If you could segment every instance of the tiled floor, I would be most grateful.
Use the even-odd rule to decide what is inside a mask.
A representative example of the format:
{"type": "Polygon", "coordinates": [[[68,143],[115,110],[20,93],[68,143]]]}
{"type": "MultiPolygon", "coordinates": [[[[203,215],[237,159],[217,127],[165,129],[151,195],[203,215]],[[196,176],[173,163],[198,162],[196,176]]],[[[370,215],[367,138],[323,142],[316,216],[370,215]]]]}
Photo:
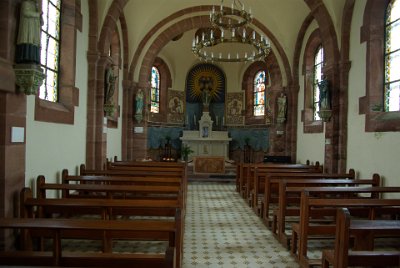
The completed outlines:
{"type": "Polygon", "coordinates": [[[287,250],[281,246],[261,221],[245,203],[243,199],[236,193],[234,184],[228,183],[191,183],[189,186],[187,206],[183,262],[183,268],[198,267],[225,267],[229,268],[240,267],[298,267],[298,265],[287,250]]]}

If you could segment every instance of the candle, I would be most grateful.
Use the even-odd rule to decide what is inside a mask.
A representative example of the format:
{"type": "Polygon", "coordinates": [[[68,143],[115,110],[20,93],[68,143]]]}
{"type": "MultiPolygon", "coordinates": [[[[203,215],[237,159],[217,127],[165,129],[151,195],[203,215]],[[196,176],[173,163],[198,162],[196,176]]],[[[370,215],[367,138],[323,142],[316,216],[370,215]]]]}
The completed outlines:
{"type": "Polygon", "coordinates": [[[224,116],[222,116],[222,125],[224,126],[225,125],[224,116]]]}
{"type": "Polygon", "coordinates": [[[185,124],[187,125],[189,121],[188,116],[189,115],[186,115],[185,124]]]}
{"type": "Polygon", "coordinates": [[[218,126],[218,116],[215,117],[216,119],[215,125],[218,126]]]}

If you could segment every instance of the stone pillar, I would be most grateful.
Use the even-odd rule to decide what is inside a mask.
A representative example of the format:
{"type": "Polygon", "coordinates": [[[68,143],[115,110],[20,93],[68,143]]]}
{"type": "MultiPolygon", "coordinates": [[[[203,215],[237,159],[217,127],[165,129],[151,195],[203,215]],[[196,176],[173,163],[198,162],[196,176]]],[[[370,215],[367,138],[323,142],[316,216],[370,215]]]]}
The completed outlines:
{"type": "Polygon", "coordinates": [[[95,147],[96,141],[95,135],[96,127],[96,101],[97,81],[96,83],[97,77],[97,72],[96,74],[97,67],[97,63],[99,59],[99,53],[91,53],[89,51],[87,56],[88,62],[88,78],[87,101],[87,118],[86,151],[86,165],[88,169],[95,169],[95,151],[96,145],[95,147]]]}
{"type": "Polygon", "coordinates": [[[133,117],[134,119],[133,110],[134,112],[133,105],[133,100],[134,100],[132,87],[134,87],[132,80],[123,80],[122,83],[123,92],[122,115],[122,143],[121,154],[122,160],[132,160],[132,147],[133,125],[133,117]]]}
{"type": "Polygon", "coordinates": [[[141,159],[147,157],[147,136],[148,120],[150,111],[149,106],[149,102],[150,82],[149,82],[145,84],[139,84],[135,87],[133,91],[134,91],[133,102],[135,101],[136,94],[139,89],[143,89],[144,97],[143,120],[139,123],[132,117],[133,122],[132,147],[132,160],[141,159]]]}

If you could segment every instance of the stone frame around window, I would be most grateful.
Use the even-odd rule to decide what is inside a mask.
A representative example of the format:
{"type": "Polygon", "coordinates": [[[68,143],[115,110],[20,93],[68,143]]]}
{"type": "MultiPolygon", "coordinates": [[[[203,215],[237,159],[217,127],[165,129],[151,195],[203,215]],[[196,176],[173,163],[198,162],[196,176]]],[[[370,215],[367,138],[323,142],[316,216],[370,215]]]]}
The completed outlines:
{"type": "Polygon", "coordinates": [[[400,111],[388,112],[383,112],[384,102],[384,46],[385,40],[384,29],[385,13],[389,0],[368,0],[364,13],[363,24],[360,30],[360,43],[366,42],[367,51],[366,56],[366,95],[359,98],[359,114],[365,114],[365,132],[377,132],[400,131],[400,111]]]}
{"type": "Polygon", "coordinates": [[[61,29],[61,35],[62,37],[60,47],[60,72],[58,93],[59,97],[57,103],[43,100],[36,96],[35,105],[35,120],[38,121],[68,124],[74,124],[74,107],[79,105],[79,89],[75,87],[76,55],[76,30],[82,31],[82,17],[80,0],[62,0],[61,17],[62,24],[61,29]]]}
{"type": "Polygon", "coordinates": [[[322,42],[320,31],[319,29],[315,29],[311,34],[307,42],[305,49],[303,61],[304,90],[304,108],[301,112],[301,120],[303,123],[303,133],[323,133],[323,122],[320,120],[316,121],[314,120],[313,95],[313,83],[314,61],[315,53],[318,47],[321,46],[322,42]]]}
{"type": "Polygon", "coordinates": [[[253,110],[254,112],[254,78],[258,72],[264,70],[266,73],[267,79],[271,79],[270,75],[270,71],[266,62],[257,61],[250,65],[245,72],[243,76],[243,82],[242,86],[245,93],[245,109],[244,107],[245,115],[245,125],[251,125],[255,124],[262,125],[272,121],[271,106],[271,97],[271,85],[272,81],[267,81],[265,92],[265,100],[266,104],[265,109],[265,114],[262,116],[255,116],[253,110]]]}
{"type": "MultiPolygon", "coordinates": [[[[158,57],[154,61],[153,66],[157,68],[160,74],[160,80],[159,99],[160,103],[159,104],[159,113],[151,113],[149,108],[149,112],[150,116],[149,121],[154,122],[167,122],[167,101],[168,101],[167,97],[168,89],[171,88],[172,82],[171,74],[168,66],[164,60],[158,57]]],[[[149,101],[149,106],[151,102],[150,94],[148,95],[149,101]]],[[[149,89],[150,92],[150,86],[149,89]]]]}

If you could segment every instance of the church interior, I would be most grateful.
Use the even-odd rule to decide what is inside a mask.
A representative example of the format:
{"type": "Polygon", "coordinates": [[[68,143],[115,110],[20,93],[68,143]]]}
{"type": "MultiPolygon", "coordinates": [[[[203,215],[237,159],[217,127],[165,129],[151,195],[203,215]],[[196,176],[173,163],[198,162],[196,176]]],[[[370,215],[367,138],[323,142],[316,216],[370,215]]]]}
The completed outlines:
{"type": "MultiPolygon", "coordinates": [[[[400,182],[399,178],[400,128],[400,0],[146,0],[1,0],[0,5],[0,30],[4,39],[0,46],[0,249],[12,248],[14,233],[6,229],[8,222],[3,220],[23,217],[23,192],[30,188],[32,196],[52,199],[65,198],[70,194],[40,187],[38,175],[49,184],[63,184],[66,177],[82,175],[95,176],[125,176],[128,170],[143,177],[153,174],[165,183],[171,169],[181,169],[179,201],[183,221],[173,259],[174,266],[142,263],[136,267],[312,267],[311,256],[337,267],[347,267],[352,261],[342,266],[321,247],[333,247],[336,242],[316,244],[317,252],[302,248],[302,226],[292,231],[299,236],[298,244],[289,244],[297,238],[280,232],[288,226],[269,206],[267,190],[272,172],[285,173],[286,182],[294,180],[288,173],[317,172],[326,175],[293,175],[306,180],[327,178],[365,180],[359,184],[371,184],[372,191],[356,189],[354,195],[361,193],[390,200],[394,213],[381,220],[391,220],[389,234],[398,239],[400,232],[400,182]],[[227,253],[221,253],[222,244],[239,243],[238,248],[228,246],[227,253]],[[239,222],[236,226],[212,222],[215,216],[220,221],[239,222]],[[200,255],[200,243],[209,247],[200,255]],[[278,218],[276,227],[271,212],[278,218]],[[120,167],[120,172],[106,172],[120,167]],[[237,210],[232,217],[229,210],[237,210]]],[[[400,247],[397,243],[387,260],[382,256],[381,265],[400,267],[400,247]]],[[[159,196],[172,189],[153,178],[159,196]]],[[[50,264],[66,266],[74,263],[52,257],[50,264]]],[[[335,221],[345,217],[349,211],[338,209],[335,221]]],[[[121,188],[115,185],[105,191],[107,196],[121,188]]],[[[376,258],[372,249],[365,260],[376,258]]],[[[120,262],[122,268],[131,259],[127,257],[120,262]]],[[[305,194],[297,192],[296,199],[303,200],[305,194]]],[[[355,183],[344,185],[352,189],[355,183]]],[[[381,207],[389,206],[387,200],[381,207]]]]}

